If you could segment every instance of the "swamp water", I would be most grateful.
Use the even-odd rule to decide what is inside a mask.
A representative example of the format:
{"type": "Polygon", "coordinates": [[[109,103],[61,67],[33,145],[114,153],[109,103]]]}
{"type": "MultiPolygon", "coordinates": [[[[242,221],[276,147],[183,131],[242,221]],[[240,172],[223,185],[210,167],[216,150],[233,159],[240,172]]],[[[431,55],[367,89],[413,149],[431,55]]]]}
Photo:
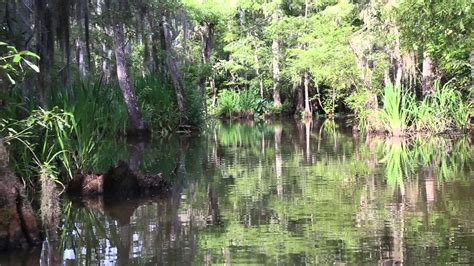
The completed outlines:
{"type": "Polygon", "coordinates": [[[44,242],[43,247],[20,252],[0,254],[0,265],[64,264],[69,265],[116,265],[262,264],[281,265],[355,263],[371,264],[394,263],[415,264],[474,263],[474,194],[473,151],[470,135],[455,140],[444,138],[387,139],[381,138],[354,137],[344,122],[325,121],[304,124],[291,122],[263,124],[220,124],[201,136],[177,138],[118,146],[117,150],[104,153],[104,157],[120,157],[144,173],[162,172],[172,177],[173,187],[168,194],[155,197],[121,201],[94,199],[62,199],[58,234],[49,237],[58,240],[44,242]]]}

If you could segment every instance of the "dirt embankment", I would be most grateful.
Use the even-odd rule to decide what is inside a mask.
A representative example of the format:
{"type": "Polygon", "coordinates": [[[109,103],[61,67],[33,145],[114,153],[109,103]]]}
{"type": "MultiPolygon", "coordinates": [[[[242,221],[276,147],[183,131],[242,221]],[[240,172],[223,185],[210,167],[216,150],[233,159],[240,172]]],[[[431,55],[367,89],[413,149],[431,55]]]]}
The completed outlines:
{"type": "Polygon", "coordinates": [[[25,191],[22,185],[8,167],[8,157],[4,145],[0,141],[0,251],[27,247],[41,244],[42,240],[38,221],[36,216],[25,193],[25,191]]]}

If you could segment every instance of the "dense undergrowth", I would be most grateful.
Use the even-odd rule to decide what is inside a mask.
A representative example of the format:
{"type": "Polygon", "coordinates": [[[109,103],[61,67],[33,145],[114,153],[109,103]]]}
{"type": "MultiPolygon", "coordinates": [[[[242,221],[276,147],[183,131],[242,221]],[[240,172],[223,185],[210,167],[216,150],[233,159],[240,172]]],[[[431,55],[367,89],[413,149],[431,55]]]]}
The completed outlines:
{"type": "MultiPolygon", "coordinates": [[[[23,177],[25,182],[32,184],[36,181],[28,177],[49,177],[61,183],[66,182],[72,178],[76,172],[102,171],[115,162],[125,153],[120,138],[125,135],[127,124],[127,112],[117,84],[105,84],[100,80],[80,83],[68,91],[61,88],[54,88],[48,102],[49,108],[34,108],[38,105],[31,101],[22,101],[23,96],[17,93],[10,94],[8,99],[11,104],[5,105],[2,112],[0,128],[4,143],[11,144],[9,149],[13,167],[16,173],[23,177]]],[[[141,110],[144,115],[144,120],[154,135],[164,136],[175,132],[183,119],[177,111],[175,97],[173,88],[157,78],[148,78],[136,79],[135,84],[137,99],[141,110]]],[[[203,107],[201,99],[197,93],[190,89],[186,89],[187,114],[185,120],[195,128],[200,128],[204,124],[203,107]]]]}
{"type": "MultiPolygon", "coordinates": [[[[357,127],[360,131],[372,133],[387,133],[393,136],[399,136],[417,133],[424,133],[434,135],[451,131],[460,131],[469,129],[474,112],[473,104],[457,90],[452,88],[448,82],[442,86],[435,82],[433,93],[418,99],[411,88],[399,88],[387,85],[379,95],[358,91],[346,101],[350,112],[354,113],[358,123],[357,127]]],[[[227,90],[221,90],[217,106],[213,109],[213,113],[223,118],[232,118],[259,119],[272,115],[284,113],[291,108],[283,104],[281,108],[275,109],[272,103],[261,98],[257,93],[250,90],[239,91],[227,90]]]]}
{"type": "Polygon", "coordinates": [[[418,101],[410,90],[389,86],[385,87],[382,97],[382,107],[376,110],[372,109],[367,109],[363,112],[359,112],[359,127],[368,131],[377,132],[386,132],[391,135],[395,136],[399,136],[417,133],[438,134],[450,131],[458,131],[470,128],[470,120],[474,113],[473,104],[462,97],[461,93],[449,87],[449,83],[442,86],[436,84],[433,93],[424,97],[418,101]]]}
{"type": "Polygon", "coordinates": [[[279,107],[275,107],[272,102],[260,97],[256,91],[248,90],[237,91],[224,89],[219,92],[218,102],[216,106],[211,110],[211,114],[216,115],[222,118],[233,118],[254,119],[258,120],[270,116],[290,114],[291,112],[291,105],[289,102],[285,102],[279,107]]]}

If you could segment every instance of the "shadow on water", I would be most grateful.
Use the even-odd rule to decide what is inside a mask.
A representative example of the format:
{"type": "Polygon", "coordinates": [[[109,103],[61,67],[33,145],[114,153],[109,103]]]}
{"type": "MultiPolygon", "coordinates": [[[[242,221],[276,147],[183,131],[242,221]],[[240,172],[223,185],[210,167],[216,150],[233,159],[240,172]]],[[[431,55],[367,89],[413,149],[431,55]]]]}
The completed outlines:
{"type": "MultiPolygon", "coordinates": [[[[169,176],[174,184],[169,194],[125,200],[94,198],[63,200],[57,245],[43,248],[42,257],[74,264],[99,264],[114,263],[119,265],[138,264],[259,264],[400,263],[415,264],[474,263],[474,183],[472,167],[473,152],[470,136],[453,139],[439,137],[431,138],[393,139],[359,136],[354,136],[344,121],[325,120],[298,123],[278,122],[264,124],[220,123],[201,136],[155,140],[150,143],[129,143],[126,147],[130,166],[143,173],[177,173],[169,176]]],[[[11,258],[0,256],[3,261],[11,258]]]]}

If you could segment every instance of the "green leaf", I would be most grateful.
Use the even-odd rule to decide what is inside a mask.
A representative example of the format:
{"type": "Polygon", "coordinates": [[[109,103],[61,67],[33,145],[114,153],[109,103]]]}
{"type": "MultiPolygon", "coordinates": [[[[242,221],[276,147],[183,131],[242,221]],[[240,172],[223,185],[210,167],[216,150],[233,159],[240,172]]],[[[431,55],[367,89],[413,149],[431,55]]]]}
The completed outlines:
{"type": "Polygon", "coordinates": [[[7,73],[7,76],[11,83],[14,85],[16,84],[15,80],[10,76],[11,75],[7,73]]]}
{"type": "Polygon", "coordinates": [[[31,62],[23,58],[23,59],[28,66],[36,72],[39,73],[40,71],[39,67],[31,62]]]}
{"type": "Polygon", "coordinates": [[[40,58],[37,54],[27,50],[23,50],[25,51],[21,51],[19,54],[21,55],[33,57],[37,59],[41,59],[40,58]]]}
{"type": "Polygon", "coordinates": [[[22,58],[20,54],[16,54],[13,58],[13,63],[17,63],[20,62],[20,61],[22,58]]]}

